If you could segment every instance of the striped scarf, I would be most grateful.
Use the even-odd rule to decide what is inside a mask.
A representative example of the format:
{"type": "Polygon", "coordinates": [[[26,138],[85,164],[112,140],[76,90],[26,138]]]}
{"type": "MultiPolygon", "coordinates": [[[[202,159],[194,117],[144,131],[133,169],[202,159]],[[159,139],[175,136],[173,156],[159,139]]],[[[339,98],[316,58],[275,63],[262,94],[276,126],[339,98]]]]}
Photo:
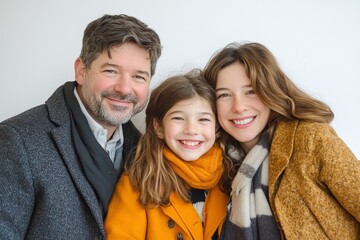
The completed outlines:
{"type": "Polygon", "coordinates": [[[234,148],[230,148],[228,152],[230,157],[238,161],[244,159],[232,183],[231,209],[223,228],[220,238],[228,240],[233,239],[253,240],[258,239],[262,240],[266,239],[273,240],[280,239],[280,235],[269,204],[268,195],[268,180],[269,158],[268,148],[264,135],[260,140],[258,144],[254,146],[246,156],[242,154],[234,148]]]}

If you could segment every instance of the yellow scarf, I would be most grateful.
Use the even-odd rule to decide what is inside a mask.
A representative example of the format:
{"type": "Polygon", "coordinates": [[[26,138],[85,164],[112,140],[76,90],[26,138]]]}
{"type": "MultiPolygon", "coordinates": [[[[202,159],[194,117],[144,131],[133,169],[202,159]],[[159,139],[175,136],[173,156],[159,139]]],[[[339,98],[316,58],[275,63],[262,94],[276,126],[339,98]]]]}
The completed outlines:
{"type": "Polygon", "coordinates": [[[163,151],[163,154],[168,161],[175,172],[181,178],[188,184],[193,188],[202,189],[209,189],[215,186],[218,182],[222,174],[224,169],[222,159],[222,152],[219,146],[214,145],[209,151],[204,154],[198,159],[194,161],[185,161],[181,159],[166,147],[163,151]]]}

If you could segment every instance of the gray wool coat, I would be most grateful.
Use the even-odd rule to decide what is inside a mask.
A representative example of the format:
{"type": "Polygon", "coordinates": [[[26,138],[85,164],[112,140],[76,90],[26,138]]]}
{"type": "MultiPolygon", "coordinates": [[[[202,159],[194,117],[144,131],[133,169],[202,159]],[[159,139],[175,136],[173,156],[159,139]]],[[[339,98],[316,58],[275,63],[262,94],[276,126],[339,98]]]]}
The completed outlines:
{"type": "MultiPolygon", "coordinates": [[[[71,133],[70,118],[63,94],[63,87],[61,85],[45,103],[0,123],[0,239],[102,239],[106,239],[103,224],[102,212],[94,191],[85,176],[74,148],[71,133]]],[[[140,133],[130,121],[129,122],[123,125],[124,136],[123,159],[139,141],[140,133]]]]}

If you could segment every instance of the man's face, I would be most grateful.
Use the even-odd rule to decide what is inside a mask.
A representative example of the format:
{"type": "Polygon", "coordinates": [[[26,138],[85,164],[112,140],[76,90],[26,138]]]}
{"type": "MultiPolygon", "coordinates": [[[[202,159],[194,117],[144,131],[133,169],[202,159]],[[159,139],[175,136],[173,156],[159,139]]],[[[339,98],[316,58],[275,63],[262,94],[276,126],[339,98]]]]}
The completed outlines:
{"type": "Polygon", "coordinates": [[[86,69],[80,58],[75,62],[76,78],[78,85],[78,92],[85,106],[92,117],[103,126],[117,126],[130,120],[133,115],[141,111],[146,105],[149,93],[149,87],[151,76],[151,66],[149,52],[133,43],[126,43],[120,46],[114,47],[110,51],[111,59],[106,52],[102,53],[91,63],[90,69],[86,69]]]}

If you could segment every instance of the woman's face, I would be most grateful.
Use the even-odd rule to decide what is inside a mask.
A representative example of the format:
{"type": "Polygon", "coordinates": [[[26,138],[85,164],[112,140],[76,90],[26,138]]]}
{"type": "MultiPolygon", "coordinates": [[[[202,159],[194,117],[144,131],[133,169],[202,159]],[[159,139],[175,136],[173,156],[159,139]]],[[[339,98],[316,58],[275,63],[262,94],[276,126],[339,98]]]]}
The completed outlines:
{"type": "Polygon", "coordinates": [[[236,62],[220,70],[217,79],[216,85],[217,107],[218,120],[223,129],[229,134],[239,141],[244,150],[248,152],[252,147],[256,145],[259,139],[259,135],[265,127],[269,119],[270,113],[270,108],[265,105],[259,98],[253,90],[250,79],[246,75],[244,66],[238,62],[236,62]]]}

